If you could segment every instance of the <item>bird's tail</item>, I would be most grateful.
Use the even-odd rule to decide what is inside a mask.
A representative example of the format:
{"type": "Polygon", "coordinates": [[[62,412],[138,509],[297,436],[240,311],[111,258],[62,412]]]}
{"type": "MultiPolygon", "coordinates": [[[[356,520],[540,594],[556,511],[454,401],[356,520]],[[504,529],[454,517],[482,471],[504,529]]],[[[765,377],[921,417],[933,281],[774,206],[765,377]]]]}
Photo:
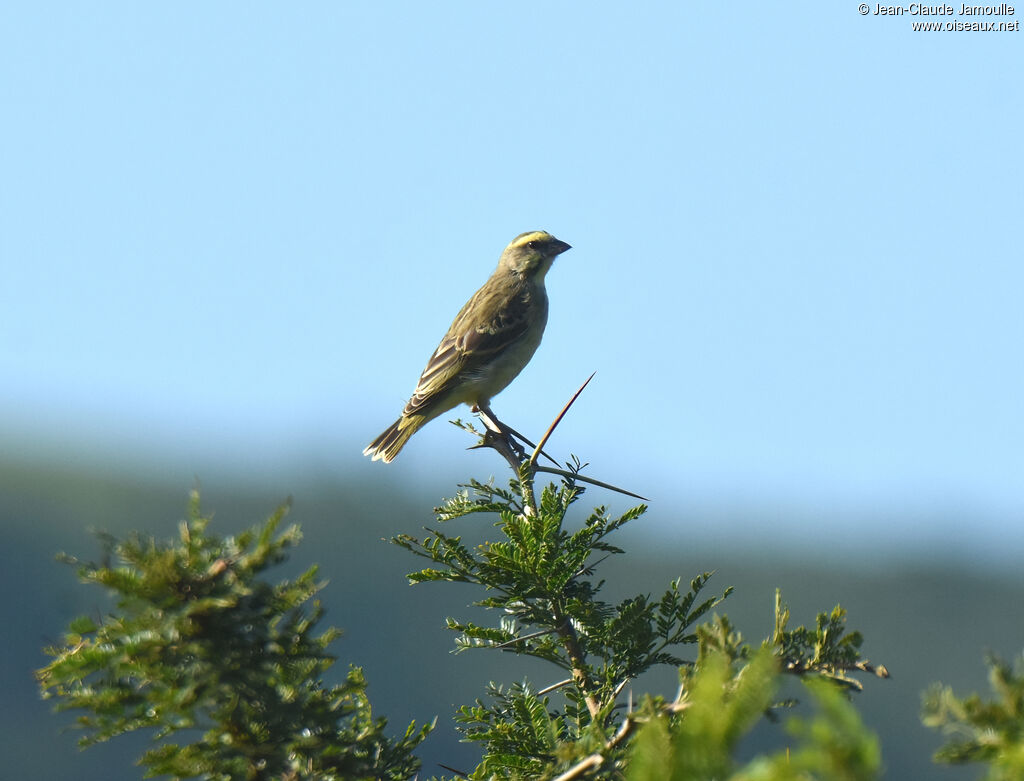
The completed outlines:
{"type": "Polygon", "coordinates": [[[424,416],[415,415],[400,418],[364,449],[363,454],[372,456],[372,460],[382,460],[386,463],[390,463],[397,455],[412,435],[428,421],[424,416]]]}

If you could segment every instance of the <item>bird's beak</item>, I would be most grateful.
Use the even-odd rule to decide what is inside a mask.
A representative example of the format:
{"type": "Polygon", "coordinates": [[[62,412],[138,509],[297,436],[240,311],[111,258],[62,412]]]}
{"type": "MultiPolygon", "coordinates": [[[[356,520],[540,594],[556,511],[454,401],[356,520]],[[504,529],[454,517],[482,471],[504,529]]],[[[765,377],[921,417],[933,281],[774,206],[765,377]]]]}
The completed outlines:
{"type": "Polygon", "coordinates": [[[552,244],[554,250],[553,255],[556,256],[563,253],[568,250],[572,248],[569,244],[563,241],[555,239],[552,244]]]}

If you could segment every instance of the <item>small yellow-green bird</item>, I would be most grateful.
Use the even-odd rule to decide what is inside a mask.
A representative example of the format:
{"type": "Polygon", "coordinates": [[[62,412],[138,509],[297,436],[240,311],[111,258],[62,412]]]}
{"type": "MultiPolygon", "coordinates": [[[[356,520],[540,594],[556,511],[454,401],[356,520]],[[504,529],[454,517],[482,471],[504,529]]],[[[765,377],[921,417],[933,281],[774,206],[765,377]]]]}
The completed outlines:
{"type": "Polygon", "coordinates": [[[387,463],[393,460],[411,436],[429,421],[463,402],[488,413],[490,399],[510,384],[531,359],[540,343],[547,320],[548,300],[544,284],[545,276],[557,256],[572,247],[544,231],[520,233],[505,249],[493,274],[462,308],[426,365],[417,385],[400,418],[370,444],[362,453],[387,463]]]}

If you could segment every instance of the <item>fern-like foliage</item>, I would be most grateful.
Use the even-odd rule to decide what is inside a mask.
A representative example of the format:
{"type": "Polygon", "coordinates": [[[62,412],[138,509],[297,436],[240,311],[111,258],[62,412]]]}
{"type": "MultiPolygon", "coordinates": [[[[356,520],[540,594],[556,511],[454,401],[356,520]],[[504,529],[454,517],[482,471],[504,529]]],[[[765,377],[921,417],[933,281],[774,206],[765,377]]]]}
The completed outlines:
{"type": "Polygon", "coordinates": [[[873,781],[879,777],[881,760],[877,738],[865,728],[855,709],[836,684],[819,675],[805,680],[814,712],[811,718],[789,718],[786,727],[795,744],[740,765],[736,758],[736,748],[772,702],[779,683],[779,657],[767,643],[740,664],[723,651],[709,650],[700,665],[684,675],[684,694],[670,710],[643,704],[635,717],[641,726],[632,745],[626,777],[627,781],[792,781],[796,779],[840,781],[873,781]]]}
{"type": "Polygon", "coordinates": [[[981,763],[988,766],[986,781],[1009,781],[1024,778],[1024,655],[1011,665],[996,656],[988,656],[989,679],[995,698],[987,701],[976,693],[962,698],[956,696],[950,687],[935,683],[924,697],[923,720],[927,726],[941,730],[951,738],[935,754],[935,761],[950,764],[981,763]]]}
{"type": "Polygon", "coordinates": [[[342,685],[325,686],[321,678],[335,662],[327,647],[340,633],[332,628],[316,633],[323,609],[313,598],[321,587],[315,567],[296,578],[272,584],[260,578],[264,570],[281,561],[301,537],[295,525],[277,533],[288,508],[282,506],[264,523],[234,537],[220,538],[208,532],[209,519],[200,514],[198,494],[193,494],[188,519],[180,524],[178,539],[168,542],[134,536],[120,542],[107,537],[109,564],[83,563],[69,557],[85,583],[103,586],[114,596],[115,610],[101,621],[86,617],[73,621],[62,645],[48,650],[54,660],[37,673],[44,696],[58,699],[58,710],[78,710],[82,745],[88,746],[136,730],[151,730],[157,744],[140,759],[149,774],[216,779],[405,779],[419,766],[411,752],[431,728],[411,725],[397,741],[386,736],[384,719],[373,717],[361,669],[352,667],[342,685]]]}
{"type": "MultiPolygon", "coordinates": [[[[488,648],[542,659],[561,671],[549,693],[559,693],[556,701],[525,683],[504,687],[492,683],[486,700],[461,709],[456,720],[466,739],[482,744],[484,758],[472,777],[545,778],[609,742],[624,718],[615,701],[628,683],[655,665],[683,665],[682,647],[697,644],[696,623],[707,616],[728,594],[709,597],[702,595],[711,573],[700,573],[685,590],[677,579],[657,598],[641,594],[615,604],[600,599],[603,582],[595,577],[602,559],[623,552],[608,540],[612,534],[645,513],[643,504],[616,516],[599,506],[572,529],[567,521],[570,509],[584,491],[571,479],[544,487],[534,510],[526,512],[519,481],[513,479],[508,489],[475,481],[463,487],[459,494],[436,510],[438,520],[447,521],[483,513],[495,518],[496,539],[471,547],[459,537],[432,527],[422,539],[400,534],[392,541],[432,564],[409,575],[411,583],[444,581],[475,584],[483,590],[475,604],[498,612],[496,623],[486,626],[449,618],[446,626],[457,633],[457,650],[488,648]]],[[[608,750],[605,772],[616,768],[616,752],[608,750]]]]}
{"type": "Polygon", "coordinates": [[[476,605],[494,611],[495,621],[484,624],[447,618],[458,651],[487,649],[533,657],[551,665],[552,676],[542,689],[526,681],[508,685],[490,683],[486,697],[459,709],[455,720],[465,739],[480,744],[483,757],[470,779],[623,778],[630,761],[643,764],[658,751],[629,753],[631,737],[639,725],[651,723],[645,739],[661,746],[668,737],[686,749],[674,751],[671,772],[678,778],[717,778],[732,770],[735,745],[755,722],[781,704],[772,700],[780,671],[857,689],[856,671],[885,672],[860,657],[861,635],[845,631],[845,613],[840,607],[818,617],[815,628],[788,628],[789,612],[777,594],[774,636],[752,649],[724,616],[712,613],[732,591],[712,596],[704,595],[712,573],[702,572],[687,583],[675,579],[660,596],[640,594],[614,604],[601,598],[604,582],[596,576],[601,561],[624,552],[612,542],[613,534],[645,513],[643,504],[616,516],[603,506],[573,524],[569,512],[582,494],[575,464],[560,483],[545,486],[536,501],[530,472],[523,466],[507,488],[477,481],[461,486],[458,494],[435,510],[438,521],[450,522],[471,516],[492,518],[495,538],[471,547],[461,536],[430,527],[422,538],[399,534],[393,542],[430,563],[409,575],[410,583],[459,582],[479,587],[476,605]],[[638,676],[660,664],[680,668],[681,686],[673,702],[650,696],[632,710],[621,694],[638,676]]]}

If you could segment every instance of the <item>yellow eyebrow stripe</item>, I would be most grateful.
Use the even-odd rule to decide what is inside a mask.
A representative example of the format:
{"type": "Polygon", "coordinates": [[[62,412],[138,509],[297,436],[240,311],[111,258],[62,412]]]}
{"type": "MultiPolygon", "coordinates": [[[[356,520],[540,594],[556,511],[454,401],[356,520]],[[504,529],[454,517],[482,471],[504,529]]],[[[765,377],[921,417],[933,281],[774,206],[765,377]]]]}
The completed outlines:
{"type": "Polygon", "coordinates": [[[542,240],[550,238],[550,234],[544,231],[533,231],[519,235],[510,243],[509,248],[521,247],[531,241],[542,240]]]}

